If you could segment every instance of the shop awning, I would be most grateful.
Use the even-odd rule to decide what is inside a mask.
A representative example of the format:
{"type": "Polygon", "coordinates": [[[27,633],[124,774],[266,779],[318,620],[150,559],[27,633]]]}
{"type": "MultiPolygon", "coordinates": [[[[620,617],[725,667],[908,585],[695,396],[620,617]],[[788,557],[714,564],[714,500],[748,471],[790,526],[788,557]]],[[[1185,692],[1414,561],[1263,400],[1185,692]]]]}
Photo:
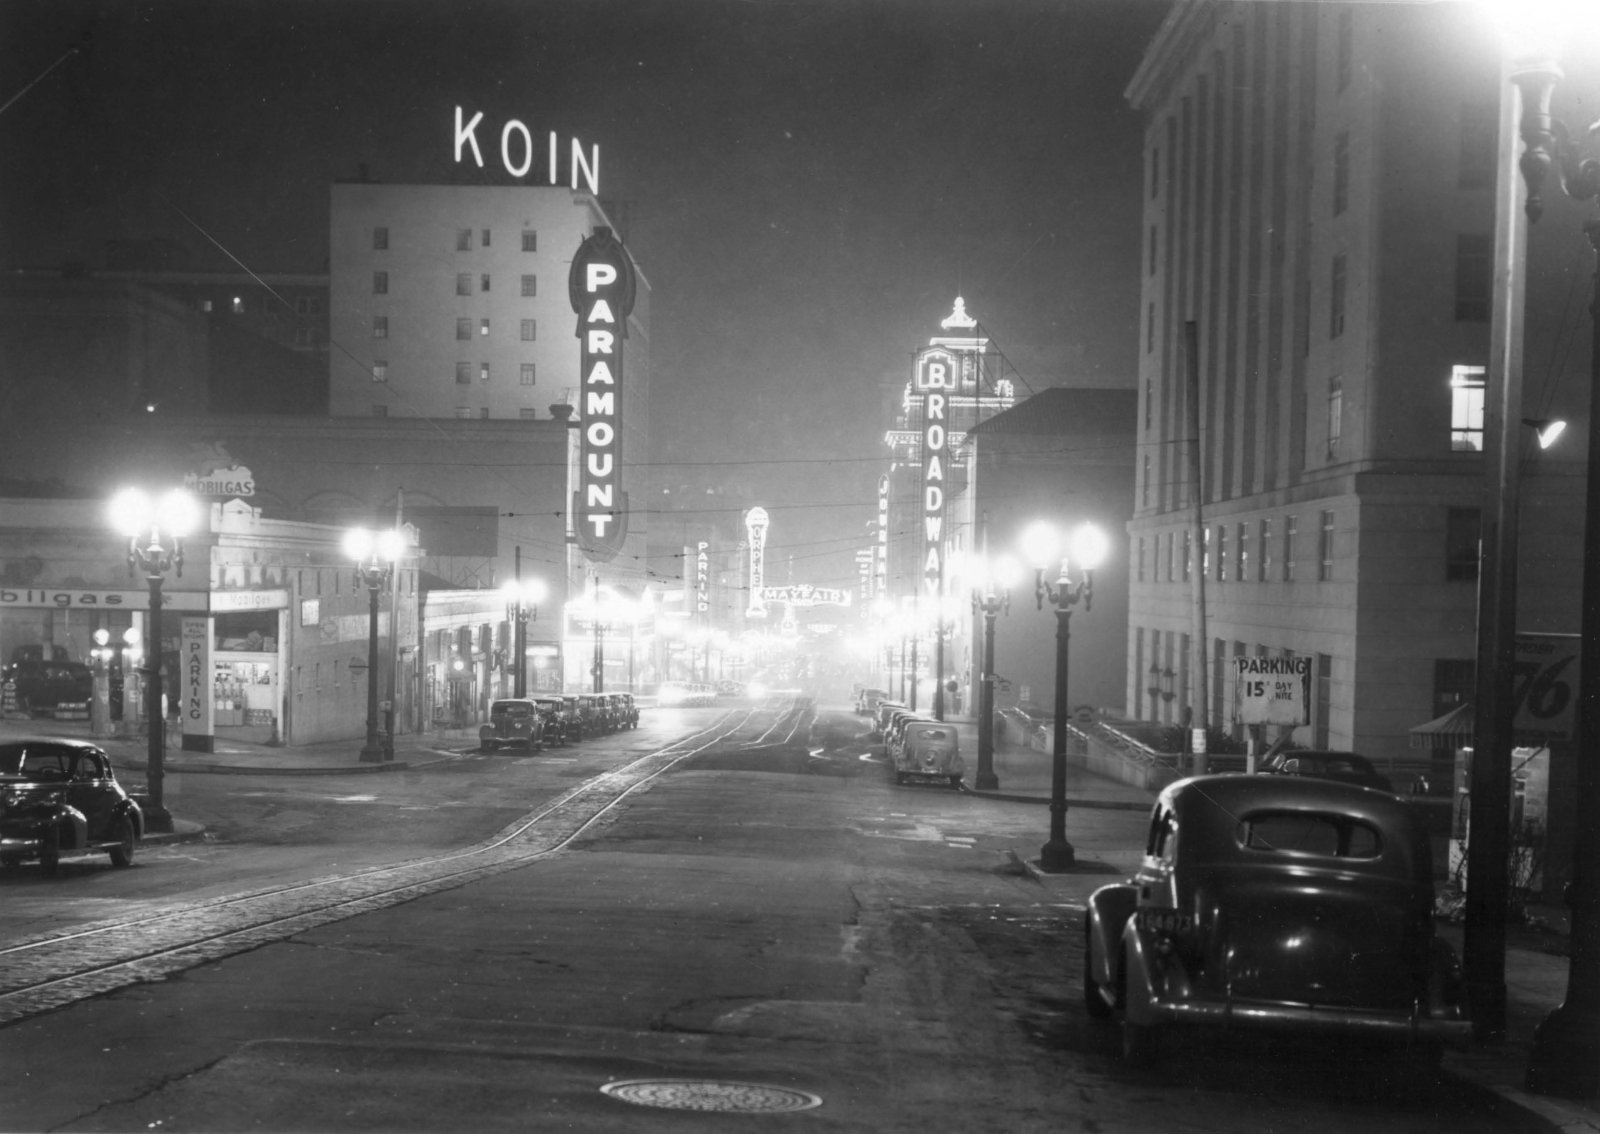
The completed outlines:
{"type": "MultiPolygon", "coordinates": [[[[1440,717],[1409,729],[1411,748],[1446,750],[1472,746],[1474,730],[1474,711],[1472,702],[1465,702],[1440,717]]],[[[1536,747],[1549,743],[1548,739],[1519,730],[1513,733],[1513,745],[1517,747],[1536,747]]]]}
{"type": "Polygon", "coordinates": [[[1472,702],[1465,702],[1443,715],[1410,729],[1410,747],[1435,750],[1469,747],[1473,744],[1474,719],[1472,702]]]}

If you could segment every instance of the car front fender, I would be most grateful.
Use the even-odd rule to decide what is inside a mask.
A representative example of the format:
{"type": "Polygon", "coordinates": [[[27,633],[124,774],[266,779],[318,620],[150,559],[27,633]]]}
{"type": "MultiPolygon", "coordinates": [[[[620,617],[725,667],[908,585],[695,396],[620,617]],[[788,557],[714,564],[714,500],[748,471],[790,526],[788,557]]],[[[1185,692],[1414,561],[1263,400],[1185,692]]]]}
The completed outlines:
{"type": "Polygon", "coordinates": [[[1115,987],[1117,960],[1124,927],[1130,919],[1137,904],[1137,891],[1132,885],[1113,884],[1101,887],[1091,894],[1086,905],[1086,923],[1089,972],[1097,983],[1108,989],[1115,987]]]}

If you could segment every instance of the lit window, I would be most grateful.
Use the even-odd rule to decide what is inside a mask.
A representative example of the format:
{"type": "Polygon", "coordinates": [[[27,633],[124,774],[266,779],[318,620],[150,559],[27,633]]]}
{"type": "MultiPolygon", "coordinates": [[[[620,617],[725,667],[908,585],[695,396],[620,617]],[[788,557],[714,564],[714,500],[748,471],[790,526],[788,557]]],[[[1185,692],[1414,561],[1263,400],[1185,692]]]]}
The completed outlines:
{"type": "Polygon", "coordinates": [[[1297,516],[1291,515],[1286,518],[1283,537],[1282,566],[1282,577],[1284,581],[1294,581],[1296,572],[1295,546],[1297,534],[1297,516]]]}
{"type": "Polygon", "coordinates": [[[372,320],[372,334],[375,339],[386,339],[388,336],[388,321],[387,316],[375,315],[372,320]]]}
{"type": "Polygon", "coordinates": [[[490,320],[486,318],[480,320],[480,337],[488,337],[490,333],[490,320]]]}
{"type": "Polygon", "coordinates": [[[457,407],[455,410],[455,417],[458,419],[470,419],[472,415],[471,407],[457,407]]]}
{"type": "Polygon", "coordinates": [[[485,383],[489,382],[491,377],[491,365],[487,362],[482,362],[479,368],[479,381],[485,383]]]}
{"type": "Polygon", "coordinates": [[[213,312],[214,304],[212,300],[208,299],[200,300],[200,309],[202,312],[209,313],[213,312]]]}
{"type": "Polygon", "coordinates": [[[1217,529],[1217,553],[1216,558],[1217,578],[1219,582],[1228,580],[1228,560],[1229,556],[1228,539],[1228,530],[1226,525],[1219,525],[1217,529]]]}
{"type": "Polygon", "coordinates": [[[1342,382],[1340,377],[1332,377],[1329,383],[1327,410],[1327,455],[1330,460],[1334,459],[1337,455],[1342,435],[1342,382]]]}
{"type": "Polygon", "coordinates": [[[387,375],[387,362],[383,360],[376,360],[372,366],[372,380],[375,382],[382,382],[386,381],[387,375]]]}
{"type": "Polygon", "coordinates": [[[1451,448],[1455,451],[1482,451],[1484,438],[1485,367],[1457,365],[1453,367],[1450,381],[1451,403],[1451,448]]]}
{"type": "Polygon", "coordinates": [[[245,300],[241,296],[236,296],[232,298],[230,306],[231,312],[236,315],[245,313],[245,300]]]}
{"type": "Polygon", "coordinates": [[[1249,552],[1250,529],[1247,523],[1239,522],[1236,529],[1237,559],[1236,579],[1240,581],[1247,581],[1249,577],[1250,558],[1249,552]]]}
{"type": "Polygon", "coordinates": [[[1333,574],[1334,540],[1334,511],[1322,511],[1321,516],[1321,523],[1319,539],[1319,580],[1324,581],[1332,580],[1333,574]]]}
{"type": "Polygon", "coordinates": [[[1272,567],[1272,556],[1273,524],[1271,518],[1262,518],[1259,523],[1257,581],[1266,581],[1270,578],[1272,567]]]}

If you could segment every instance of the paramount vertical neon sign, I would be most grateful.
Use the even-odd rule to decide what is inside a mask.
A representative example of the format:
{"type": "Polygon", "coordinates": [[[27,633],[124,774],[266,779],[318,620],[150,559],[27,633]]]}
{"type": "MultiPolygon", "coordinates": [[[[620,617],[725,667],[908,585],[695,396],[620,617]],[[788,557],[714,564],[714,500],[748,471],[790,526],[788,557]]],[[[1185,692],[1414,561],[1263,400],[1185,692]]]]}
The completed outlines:
{"type": "Polygon", "coordinates": [[[579,478],[572,509],[577,542],[591,561],[610,561],[621,550],[627,531],[626,493],[621,490],[621,393],[626,325],[634,305],[636,281],[629,255],[608,227],[600,226],[580,244],[569,271],[569,300],[578,317],[576,333],[581,342],[581,437],[579,478]]]}

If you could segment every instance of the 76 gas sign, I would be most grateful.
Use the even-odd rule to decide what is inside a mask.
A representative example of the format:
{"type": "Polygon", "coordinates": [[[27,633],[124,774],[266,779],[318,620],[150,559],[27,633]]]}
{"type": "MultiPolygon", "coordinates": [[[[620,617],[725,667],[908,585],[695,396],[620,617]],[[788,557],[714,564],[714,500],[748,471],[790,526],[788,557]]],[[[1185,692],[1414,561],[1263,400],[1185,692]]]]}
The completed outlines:
{"type": "Polygon", "coordinates": [[[1579,658],[1579,637],[1567,634],[1517,634],[1516,657],[1512,667],[1515,743],[1522,746],[1544,745],[1554,740],[1571,740],[1575,734],[1579,658]]]}

